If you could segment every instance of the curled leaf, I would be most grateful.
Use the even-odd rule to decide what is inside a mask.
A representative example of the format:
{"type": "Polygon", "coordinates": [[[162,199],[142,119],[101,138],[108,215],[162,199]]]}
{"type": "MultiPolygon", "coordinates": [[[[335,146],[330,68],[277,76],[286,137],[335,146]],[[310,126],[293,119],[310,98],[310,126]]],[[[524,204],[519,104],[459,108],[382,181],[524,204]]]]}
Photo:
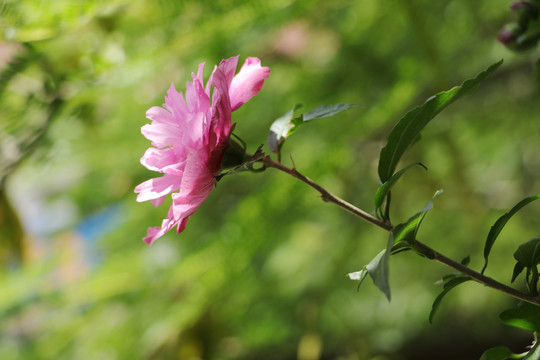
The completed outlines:
{"type": "Polygon", "coordinates": [[[521,201],[517,204],[508,212],[499,218],[494,224],[491,228],[489,232],[485,243],[484,252],[484,265],[481,272],[483,274],[488,264],[488,258],[491,250],[495,241],[506,224],[512,216],[525,206],[535,200],[540,199],[540,195],[535,195],[526,198],[521,201]]]}

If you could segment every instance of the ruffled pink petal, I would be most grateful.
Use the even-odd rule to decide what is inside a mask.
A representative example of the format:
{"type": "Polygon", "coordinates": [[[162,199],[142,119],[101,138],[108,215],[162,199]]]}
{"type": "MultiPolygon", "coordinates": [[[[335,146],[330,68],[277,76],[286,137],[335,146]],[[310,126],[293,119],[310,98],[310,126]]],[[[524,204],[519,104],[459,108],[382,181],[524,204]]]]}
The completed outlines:
{"type": "Polygon", "coordinates": [[[184,130],[182,142],[188,148],[197,150],[201,148],[206,145],[208,136],[207,132],[205,132],[206,122],[206,113],[196,113],[189,117],[186,121],[186,126],[184,130]]]}
{"type": "Polygon", "coordinates": [[[248,101],[260,91],[264,83],[264,80],[270,75],[270,69],[267,67],[261,67],[261,62],[258,58],[252,57],[246,58],[246,60],[239,73],[234,77],[230,86],[229,93],[232,111],[235,111],[248,101]]]}
{"type": "Polygon", "coordinates": [[[169,209],[167,217],[162,221],[161,227],[150,227],[147,232],[147,236],[143,238],[143,241],[149,245],[152,245],[156,240],[162,236],[167,232],[177,225],[173,217],[172,211],[172,207],[169,209]]]}
{"type": "Polygon", "coordinates": [[[231,86],[237,66],[239,56],[235,56],[227,59],[222,60],[219,65],[218,68],[222,73],[224,76],[225,82],[227,89],[231,86]]]}
{"type": "Polygon", "coordinates": [[[206,165],[209,159],[209,149],[205,149],[193,153],[188,156],[188,160],[183,175],[179,193],[172,194],[173,201],[172,205],[174,217],[178,222],[189,216],[204,202],[211,192],[216,181],[213,174],[211,173],[206,165]]]}
{"type": "Polygon", "coordinates": [[[180,141],[180,133],[179,129],[172,125],[153,122],[154,123],[145,125],[141,128],[141,132],[146,138],[152,142],[152,145],[158,148],[162,148],[167,147],[175,143],[180,141]]]}
{"type": "Polygon", "coordinates": [[[138,193],[137,200],[139,202],[160,198],[161,197],[179,189],[182,177],[166,174],[163,176],[158,178],[154,178],[146,181],[142,183],[135,188],[135,192],[138,193]]]}
{"type": "Polygon", "coordinates": [[[154,207],[157,207],[161,205],[164,201],[166,197],[166,195],[163,196],[159,198],[150,200],[154,207]]]}
{"type": "Polygon", "coordinates": [[[201,85],[205,84],[203,82],[203,74],[205,63],[206,62],[203,62],[199,64],[197,74],[196,76],[193,72],[192,75],[193,82],[194,81],[198,81],[201,85]]]}
{"type": "Polygon", "coordinates": [[[155,107],[150,108],[146,113],[146,117],[151,120],[155,122],[166,124],[171,124],[171,125],[175,123],[175,119],[173,115],[168,111],[164,108],[155,106],[155,107]]]}
{"type": "Polygon", "coordinates": [[[219,66],[214,73],[213,84],[215,88],[212,100],[213,100],[212,109],[213,112],[211,122],[210,133],[215,136],[215,141],[209,143],[216,146],[224,141],[224,138],[228,138],[230,134],[230,129],[232,125],[231,116],[231,106],[229,98],[229,87],[227,83],[227,79],[226,75],[219,66]]]}
{"type": "Polygon", "coordinates": [[[173,175],[181,176],[183,173],[183,169],[185,165],[185,160],[178,157],[175,151],[171,148],[159,149],[153,148],[149,148],[145,153],[141,159],[141,164],[145,166],[148,170],[156,171],[173,175]]]}
{"type": "Polygon", "coordinates": [[[174,85],[172,82],[170,87],[165,98],[165,104],[163,105],[165,109],[169,110],[174,116],[177,122],[186,114],[189,112],[183,97],[181,93],[176,90],[174,85]]]}
{"type": "Polygon", "coordinates": [[[175,226],[179,234],[185,229],[188,219],[207,198],[216,183],[215,176],[219,173],[223,156],[227,148],[231,129],[231,113],[258,93],[269,73],[269,69],[262,66],[257,58],[248,58],[239,73],[234,76],[238,61],[238,56],[224,60],[215,68],[204,89],[203,77],[204,63],[200,64],[196,75],[192,74],[193,81],[186,84],[185,98],[171,83],[163,107],[154,107],[148,110],[147,116],[153,123],[142,127],[141,132],[150,140],[155,148],[149,148],[141,159],[141,163],[151,170],[161,172],[164,176],[146,181],[136,187],[137,202],[149,200],[156,206],[161,205],[168,194],[172,197],[172,204],[160,227],[151,227],[143,240],[149,245],[175,226]]]}

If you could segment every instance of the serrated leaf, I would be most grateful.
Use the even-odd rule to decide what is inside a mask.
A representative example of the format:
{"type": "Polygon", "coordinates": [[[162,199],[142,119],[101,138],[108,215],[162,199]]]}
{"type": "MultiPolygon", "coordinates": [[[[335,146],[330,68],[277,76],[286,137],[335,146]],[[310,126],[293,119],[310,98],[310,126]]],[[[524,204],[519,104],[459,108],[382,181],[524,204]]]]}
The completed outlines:
{"type": "Polygon", "coordinates": [[[384,293],[389,302],[391,299],[390,289],[389,282],[389,259],[392,246],[394,242],[393,235],[391,232],[389,238],[386,248],[379,253],[366,267],[368,273],[379,290],[384,293]]]}
{"type": "Polygon", "coordinates": [[[274,121],[271,126],[267,142],[269,149],[273,152],[278,153],[282,145],[286,138],[296,131],[299,126],[311,120],[330,117],[349,108],[359,106],[352,104],[337,104],[333,105],[326,105],[320,106],[306,113],[295,116],[294,113],[302,105],[297,105],[283,116],[274,121]]]}
{"type": "Polygon", "coordinates": [[[502,346],[497,346],[499,347],[492,348],[484,352],[481,357],[480,360],[506,360],[510,358],[514,358],[514,353],[506,347],[502,346]]]}
{"type": "Polygon", "coordinates": [[[436,312],[438,309],[443,299],[448,293],[451,290],[457,286],[467,281],[472,280],[469,276],[461,275],[455,275],[450,278],[444,283],[443,287],[443,291],[438,295],[433,304],[429,317],[429,322],[432,323],[436,312]]]}
{"type": "Polygon", "coordinates": [[[500,318],[502,322],[508,325],[527,330],[536,332],[540,331],[540,307],[526,302],[520,302],[517,306],[511,309],[506,310],[500,314],[500,318]]]}
{"type": "Polygon", "coordinates": [[[540,195],[535,195],[526,198],[522,200],[517,204],[513,208],[498,219],[491,228],[488,234],[485,245],[484,250],[484,265],[481,272],[483,274],[488,264],[488,258],[491,250],[495,241],[502,230],[511,217],[521,209],[528,204],[535,200],[540,199],[540,195]]]}
{"type": "Polygon", "coordinates": [[[443,192],[442,190],[438,190],[433,196],[431,200],[420,211],[410,218],[405,222],[398,225],[394,227],[392,231],[394,238],[394,246],[402,242],[406,242],[411,245],[413,244],[419,227],[421,223],[427,212],[433,208],[433,200],[443,192]]]}
{"type": "Polygon", "coordinates": [[[441,92],[430,98],[422,105],[410,111],[402,118],[399,121],[390,133],[386,146],[381,150],[378,168],[379,177],[382,183],[388,181],[392,176],[400,159],[405,152],[412,144],[426,125],[439,113],[455,101],[469,92],[483,81],[502,64],[502,59],[500,61],[492,65],[472,79],[467,80],[460,86],[455,87],[447,91],[441,92]]]}
{"type": "Polygon", "coordinates": [[[402,169],[392,176],[389,180],[384,183],[377,189],[374,202],[375,202],[376,212],[378,212],[383,203],[385,198],[391,189],[401,177],[403,175],[410,169],[416,166],[420,166],[427,170],[427,169],[422,163],[416,162],[418,163],[411,164],[406,167],[402,169]]]}
{"type": "Polygon", "coordinates": [[[333,105],[323,105],[318,107],[307,113],[303,114],[303,121],[309,121],[314,119],[331,117],[332,116],[338,114],[338,113],[353,107],[359,106],[355,104],[335,104],[333,105]]]}

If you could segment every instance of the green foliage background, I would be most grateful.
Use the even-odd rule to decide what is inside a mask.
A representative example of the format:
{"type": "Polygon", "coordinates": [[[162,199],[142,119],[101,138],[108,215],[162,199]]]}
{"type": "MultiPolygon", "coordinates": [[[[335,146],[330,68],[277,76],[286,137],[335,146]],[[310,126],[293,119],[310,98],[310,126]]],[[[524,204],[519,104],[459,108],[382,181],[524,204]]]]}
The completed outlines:
{"type": "MultiPolygon", "coordinates": [[[[0,9],[0,66],[4,74],[0,79],[0,173],[2,184],[0,218],[0,359],[378,359],[477,359],[488,346],[505,345],[518,352],[532,339],[499,323],[497,314],[515,301],[469,281],[446,297],[433,326],[427,321],[432,302],[441,289],[435,282],[450,271],[406,252],[390,258],[391,304],[367,282],[360,289],[344,275],[359,270],[386,245],[387,234],[321,201],[313,190],[286,175],[269,170],[261,174],[244,173],[224,178],[204,205],[190,219],[187,230],[179,236],[171,232],[149,248],[141,240],[148,226],[159,225],[167,208],[135,203],[134,186],[154,175],[138,163],[149,143],[140,133],[148,107],[160,105],[171,82],[180,90],[201,61],[207,61],[206,75],[222,58],[256,56],[272,71],[260,94],[233,115],[237,131],[253,152],[266,138],[270,123],[300,102],[307,111],[321,104],[352,103],[361,105],[331,118],[315,121],[299,130],[283,147],[283,159],[331,191],[366,210],[374,211],[373,196],[378,186],[377,157],[391,128],[401,116],[433,94],[457,85],[503,57],[506,63],[478,89],[432,121],[400,166],[420,160],[430,171],[410,170],[393,190],[392,220],[399,224],[424,206],[438,188],[445,189],[421,227],[418,239],[457,260],[471,254],[471,267],[481,268],[483,243],[492,223],[525,196],[540,193],[540,134],[538,86],[533,77],[538,51],[517,57],[495,41],[497,32],[511,17],[506,0],[398,0],[318,1],[311,0],[55,1],[3,0],[0,9]]],[[[512,272],[512,255],[518,245],[538,235],[540,207],[532,205],[512,219],[495,245],[486,274],[509,284],[512,272]]]]}

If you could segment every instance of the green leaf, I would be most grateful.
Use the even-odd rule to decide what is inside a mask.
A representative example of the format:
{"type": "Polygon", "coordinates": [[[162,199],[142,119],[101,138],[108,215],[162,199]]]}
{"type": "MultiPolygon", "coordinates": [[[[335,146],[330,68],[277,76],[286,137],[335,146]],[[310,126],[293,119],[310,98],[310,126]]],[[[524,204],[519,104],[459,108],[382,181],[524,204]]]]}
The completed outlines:
{"type": "Polygon", "coordinates": [[[389,261],[390,251],[394,241],[391,233],[388,242],[387,247],[371,260],[369,264],[365,265],[362,270],[347,274],[351,280],[359,280],[359,287],[368,274],[369,274],[372,279],[374,284],[383,292],[389,301],[391,298],[389,282],[389,261]]]}
{"type": "Polygon", "coordinates": [[[381,150],[378,168],[379,178],[383,183],[389,180],[392,176],[400,159],[405,152],[412,144],[426,125],[439,113],[449,105],[467,93],[478,85],[483,81],[502,64],[502,59],[500,61],[492,65],[486,70],[478,74],[474,79],[470,79],[466,81],[460,86],[455,87],[445,92],[441,92],[430,98],[422,105],[410,111],[402,118],[399,121],[390,133],[386,146],[381,150]]]}
{"type": "Polygon", "coordinates": [[[514,254],[514,258],[525,267],[530,267],[535,266],[540,263],[540,237],[536,237],[520,245],[514,254]]]}
{"type": "Polygon", "coordinates": [[[488,258],[491,250],[495,241],[502,230],[511,217],[516,213],[522,208],[528,204],[535,200],[540,199],[540,195],[536,195],[525,198],[517,204],[508,212],[499,218],[494,224],[491,228],[488,234],[485,245],[484,250],[484,257],[485,261],[481,273],[483,274],[488,264],[488,258]]]}
{"type": "Polygon", "coordinates": [[[407,171],[415,166],[420,166],[427,170],[427,168],[421,163],[417,162],[406,167],[402,169],[395,174],[387,181],[380,186],[377,190],[375,196],[375,202],[376,212],[378,212],[383,203],[385,198],[391,189],[395,184],[401,177],[407,171]]]}
{"type": "Polygon", "coordinates": [[[513,283],[517,277],[518,276],[519,276],[522,271],[523,271],[525,267],[522,263],[518,262],[517,262],[514,268],[512,277],[511,282],[513,283]]]}
{"type": "Polygon", "coordinates": [[[301,105],[297,105],[283,116],[274,121],[271,126],[267,141],[269,149],[273,152],[279,153],[281,147],[286,138],[296,131],[299,126],[308,121],[315,119],[330,117],[349,108],[359,106],[352,104],[336,104],[334,105],[326,105],[320,106],[307,113],[296,116],[294,115],[295,111],[301,107],[301,105]]]}
{"type": "Polygon", "coordinates": [[[520,302],[517,306],[511,309],[506,310],[500,314],[500,318],[502,322],[508,325],[527,330],[536,332],[540,331],[540,307],[526,302],[520,302]]]}
{"type": "Polygon", "coordinates": [[[385,295],[389,302],[391,299],[390,289],[389,282],[389,259],[392,246],[394,242],[393,235],[391,232],[388,242],[387,247],[378,254],[366,267],[367,270],[374,283],[385,295]]]}
{"type": "Polygon", "coordinates": [[[336,104],[332,105],[322,105],[307,113],[303,114],[303,122],[309,121],[314,119],[331,117],[332,116],[338,114],[338,113],[353,107],[357,107],[359,105],[351,104],[336,104]]]}
{"type": "Polygon", "coordinates": [[[441,302],[448,292],[457,286],[467,281],[472,280],[469,276],[461,275],[456,275],[452,276],[449,276],[446,280],[443,287],[443,291],[438,295],[433,304],[429,317],[429,322],[432,323],[434,318],[435,314],[439,307],[441,302]]]}
{"type": "Polygon", "coordinates": [[[434,195],[430,201],[420,211],[410,218],[405,222],[398,225],[393,228],[392,232],[394,239],[394,244],[397,245],[400,243],[405,242],[411,245],[413,245],[419,227],[423,219],[429,210],[433,209],[433,200],[443,192],[442,190],[438,190],[434,195]]]}
{"type": "Polygon", "coordinates": [[[499,347],[492,348],[484,352],[481,357],[480,360],[506,360],[510,358],[516,358],[514,353],[506,347],[502,346],[497,346],[499,347]]]}
{"type": "Polygon", "coordinates": [[[364,266],[362,270],[356,272],[350,273],[348,275],[351,280],[358,280],[361,284],[363,280],[364,280],[368,273],[367,270],[366,266],[364,266]]]}
{"type": "Polygon", "coordinates": [[[294,112],[302,106],[298,103],[294,108],[281,117],[276,120],[272,123],[268,137],[267,142],[269,149],[273,152],[278,153],[283,143],[288,136],[292,131],[295,125],[293,124],[294,112]]]}

